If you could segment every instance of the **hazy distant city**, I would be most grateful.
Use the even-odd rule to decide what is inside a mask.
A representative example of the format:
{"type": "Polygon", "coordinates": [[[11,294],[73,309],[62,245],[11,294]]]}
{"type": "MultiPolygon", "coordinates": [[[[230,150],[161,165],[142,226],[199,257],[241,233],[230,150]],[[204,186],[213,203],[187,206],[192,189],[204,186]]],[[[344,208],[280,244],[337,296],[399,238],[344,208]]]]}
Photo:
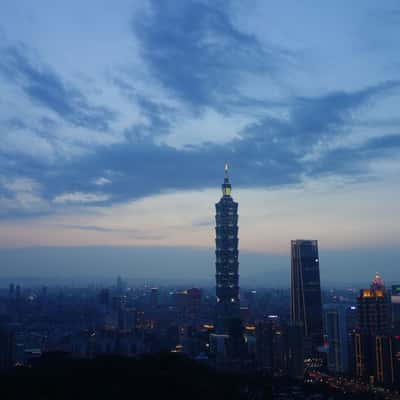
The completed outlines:
{"type": "MultiPolygon", "coordinates": [[[[301,239],[291,240],[290,280],[285,288],[256,285],[252,287],[241,286],[239,262],[239,204],[232,198],[232,187],[229,177],[229,165],[225,163],[225,175],[221,187],[222,195],[215,208],[215,286],[186,285],[172,283],[157,286],[132,282],[118,275],[114,284],[87,282],[86,286],[61,284],[51,286],[13,282],[0,292],[0,369],[5,372],[28,367],[44,371],[48,368],[59,368],[68,360],[97,360],[102,356],[139,358],[149,354],[177,354],[216,371],[254,375],[252,383],[242,383],[237,387],[243,398],[297,398],[351,395],[393,399],[397,398],[400,379],[400,284],[387,287],[377,271],[367,288],[339,287],[321,289],[318,240],[301,239]]],[[[166,274],[170,260],[161,260],[166,274]]]]}

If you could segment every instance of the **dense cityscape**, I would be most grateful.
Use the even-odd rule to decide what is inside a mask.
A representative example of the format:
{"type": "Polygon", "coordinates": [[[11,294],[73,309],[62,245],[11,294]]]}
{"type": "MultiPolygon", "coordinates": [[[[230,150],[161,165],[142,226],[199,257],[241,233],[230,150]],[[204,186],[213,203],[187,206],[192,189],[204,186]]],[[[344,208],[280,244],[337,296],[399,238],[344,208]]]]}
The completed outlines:
{"type": "MultiPolygon", "coordinates": [[[[216,205],[216,288],[208,288],[141,285],[133,288],[123,277],[117,276],[115,284],[102,287],[91,285],[84,288],[62,287],[23,287],[15,282],[0,291],[0,367],[3,372],[36,365],[51,354],[74,359],[95,359],[100,356],[108,355],[137,358],[147,354],[176,353],[217,371],[260,374],[266,379],[272,379],[270,390],[274,398],[323,398],[321,386],[338,394],[368,395],[391,399],[397,398],[400,382],[400,285],[386,286],[378,272],[368,288],[321,289],[317,240],[291,240],[291,278],[290,289],[277,289],[261,287],[239,288],[238,205],[231,196],[231,186],[226,165],[221,199],[216,205]],[[314,386],[316,392],[306,396],[305,388],[314,386]]],[[[264,398],[265,392],[257,395],[250,390],[246,398],[264,398]]]]}

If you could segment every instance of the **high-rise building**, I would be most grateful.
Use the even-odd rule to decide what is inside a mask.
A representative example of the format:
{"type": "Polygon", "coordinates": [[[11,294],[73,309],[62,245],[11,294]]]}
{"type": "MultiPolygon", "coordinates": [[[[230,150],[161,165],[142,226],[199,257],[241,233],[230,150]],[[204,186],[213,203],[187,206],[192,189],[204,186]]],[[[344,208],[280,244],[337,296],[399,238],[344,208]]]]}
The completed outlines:
{"type": "Polygon", "coordinates": [[[303,333],[305,341],[305,356],[317,356],[318,348],[323,345],[322,307],[321,300],[320,278],[318,250],[318,244],[316,240],[291,240],[291,321],[301,323],[303,327],[303,333]]]}
{"type": "Polygon", "coordinates": [[[376,275],[369,289],[361,289],[360,294],[357,299],[358,305],[357,309],[358,313],[358,329],[362,332],[373,334],[382,334],[387,333],[390,327],[389,325],[390,317],[390,307],[388,295],[386,292],[383,282],[379,274],[376,275]]]}
{"type": "Polygon", "coordinates": [[[362,289],[357,299],[358,306],[357,307],[358,316],[357,321],[357,328],[355,338],[356,376],[365,380],[371,383],[376,383],[386,385],[392,384],[394,379],[393,372],[393,365],[392,340],[390,336],[390,315],[389,298],[384,286],[383,281],[377,273],[369,289],[362,289]]]}
{"type": "Polygon", "coordinates": [[[228,165],[225,165],[225,177],[222,186],[222,196],[219,202],[215,205],[216,209],[216,302],[216,323],[217,333],[228,333],[228,329],[230,325],[230,320],[235,319],[239,319],[240,313],[239,284],[239,277],[238,270],[239,266],[238,255],[238,203],[233,201],[231,194],[231,186],[228,176],[228,165]]]}
{"type": "Polygon", "coordinates": [[[303,323],[299,321],[290,321],[287,327],[287,368],[288,376],[294,379],[303,379],[304,375],[304,356],[305,358],[304,349],[304,339],[303,335],[304,331],[303,323]]]}
{"type": "Polygon", "coordinates": [[[274,353],[273,349],[274,343],[274,324],[272,320],[264,320],[258,322],[256,328],[256,359],[258,368],[265,369],[271,373],[274,367],[273,363],[274,359],[274,353]]]}
{"type": "Polygon", "coordinates": [[[392,316],[392,325],[394,329],[395,334],[398,335],[400,334],[400,285],[393,285],[392,288],[391,298],[392,316]]]}
{"type": "Polygon", "coordinates": [[[323,306],[324,312],[324,326],[329,348],[328,349],[328,369],[335,373],[346,373],[349,369],[349,333],[351,333],[351,326],[349,326],[350,319],[349,317],[355,311],[356,307],[343,304],[327,304],[323,306]]]}

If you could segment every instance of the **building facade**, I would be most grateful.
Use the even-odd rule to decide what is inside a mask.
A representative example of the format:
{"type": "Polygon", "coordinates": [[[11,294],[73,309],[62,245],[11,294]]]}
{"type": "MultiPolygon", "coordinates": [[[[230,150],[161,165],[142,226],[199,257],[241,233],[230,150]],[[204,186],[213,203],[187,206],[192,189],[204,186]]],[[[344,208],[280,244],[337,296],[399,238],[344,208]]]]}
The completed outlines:
{"type": "Polygon", "coordinates": [[[217,333],[222,334],[228,333],[231,319],[240,319],[239,277],[238,244],[238,203],[233,201],[231,194],[231,186],[228,176],[228,167],[226,164],[225,169],[225,177],[222,186],[222,196],[219,202],[215,205],[216,211],[216,226],[215,230],[216,234],[216,316],[216,325],[217,333]]]}
{"type": "Polygon", "coordinates": [[[318,242],[315,240],[292,240],[291,245],[291,321],[302,324],[305,343],[305,356],[317,356],[318,348],[323,345],[322,303],[321,298],[320,278],[318,248],[318,242]]]}
{"type": "Polygon", "coordinates": [[[376,275],[369,289],[361,289],[360,294],[357,299],[357,308],[358,314],[355,338],[356,376],[372,384],[392,385],[394,381],[393,360],[392,339],[390,333],[391,329],[390,324],[390,306],[389,297],[379,274],[376,275]]]}
{"type": "Polygon", "coordinates": [[[324,314],[324,326],[329,348],[328,349],[327,365],[329,370],[335,373],[347,373],[349,370],[349,336],[351,333],[351,327],[349,323],[349,314],[350,316],[357,307],[340,304],[327,304],[323,306],[324,314]]]}
{"type": "Polygon", "coordinates": [[[392,286],[391,299],[391,305],[392,311],[391,315],[392,319],[392,326],[396,335],[400,335],[400,285],[397,284],[392,286]]]}

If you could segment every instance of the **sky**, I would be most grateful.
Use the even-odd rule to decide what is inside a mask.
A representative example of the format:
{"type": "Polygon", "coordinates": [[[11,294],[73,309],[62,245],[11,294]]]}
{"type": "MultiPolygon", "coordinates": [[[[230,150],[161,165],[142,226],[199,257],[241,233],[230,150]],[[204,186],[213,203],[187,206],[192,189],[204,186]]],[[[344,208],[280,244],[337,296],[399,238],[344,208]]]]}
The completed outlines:
{"type": "Polygon", "coordinates": [[[187,276],[189,280],[213,278],[214,204],[219,200],[224,163],[229,162],[234,199],[239,202],[239,228],[242,278],[271,284],[288,276],[290,239],[317,238],[321,254],[321,277],[330,282],[367,281],[378,270],[388,282],[399,280],[397,260],[400,256],[399,176],[400,168],[400,53],[397,46],[400,35],[400,8],[397,1],[339,0],[335,2],[293,1],[122,0],[115,2],[100,0],[57,2],[46,0],[3,0],[0,18],[0,265],[6,276],[96,274],[114,275],[121,272],[139,279],[187,276]]]}

